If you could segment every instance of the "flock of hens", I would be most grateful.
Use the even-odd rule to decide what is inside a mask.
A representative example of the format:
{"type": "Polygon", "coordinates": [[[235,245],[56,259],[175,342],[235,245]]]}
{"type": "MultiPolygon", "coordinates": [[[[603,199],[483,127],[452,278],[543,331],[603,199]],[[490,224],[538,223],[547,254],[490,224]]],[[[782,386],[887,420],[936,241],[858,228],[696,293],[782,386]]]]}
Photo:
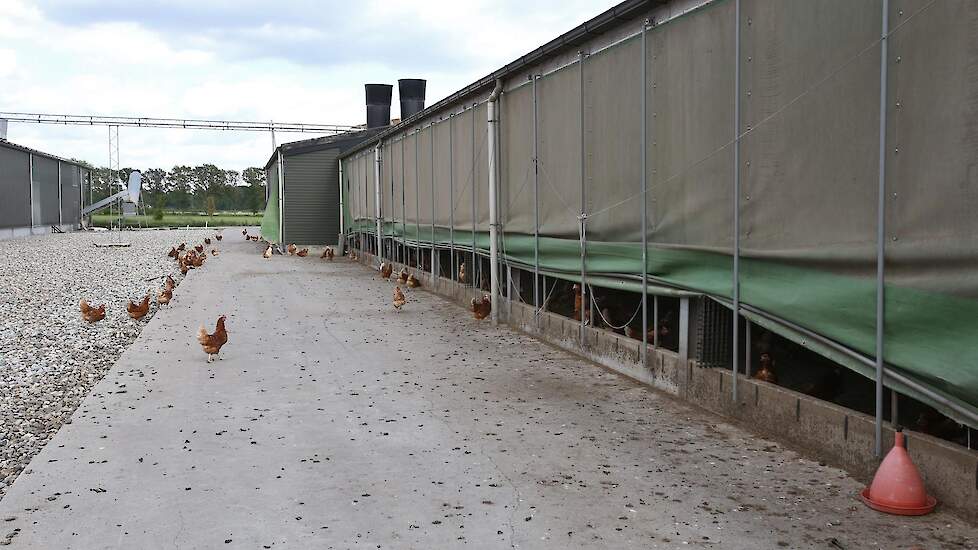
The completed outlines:
{"type": "MultiPolygon", "coordinates": [[[[203,243],[188,249],[187,244],[183,243],[171,248],[167,255],[176,261],[182,274],[186,275],[191,269],[200,269],[208,257],[205,247],[212,244],[212,238],[205,238],[203,243]]],[[[228,336],[225,326],[225,315],[218,317],[215,333],[208,333],[204,326],[200,327],[197,334],[197,339],[208,356],[208,363],[217,357],[221,348],[228,341],[228,336]]],[[[96,307],[92,306],[85,298],[79,302],[82,318],[90,323],[101,321],[106,316],[106,303],[96,307]]],[[[127,312],[131,318],[138,321],[144,318],[149,313],[152,290],[148,290],[146,294],[138,304],[130,300],[127,305],[127,312]]],[[[156,296],[156,303],[161,306],[168,304],[172,298],[176,283],[170,275],[166,275],[163,288],[156,296]]],[[[220,252],[215,248],[210,248],[210,256],[218,256],[220,252]]],[[[223,238],[222,234],[215,234],[214,239],[220,242],[223,238]]]]}
{"type": "MultiPolygon", "coordinates": [[[[190,270],[202,268],[208,256],[205,247],[212,244],[211,238],[205,238],[203,243],[188,249],[187,244],[183,243],[171,248],[167,255],[176,261],[182,274],[186,275],[190,270]]],[[[220,348],[228,342],[228,335],[225,325],[226,316],[222,315],[217,319],[215,333],[209,333],[203,325],[198,329],[197,339],[210,362],[219,357],[220,348]]],[[[393,306],[398,313],[407,302],[407,298],[401,288],[401,284],[408,288],[421,288],[421,281],[405,267],[398,274],[393,292],[393,306]]],[[[92,306],[85,298],[80,301],[80,309],[83,319],[93,324],[105,318],[106,307],[104,303],[97,307],[92,306]]],[[[148,290],[146,294],[138,304],[130,300],[127,305],[128,315],[135,320],[140,320],[149,313],[152,290],[148,290]]],[[[487,318],[491,312],[491,301],[489,295],[484,295],[480,298],[471,300],[470,309],[475,319],[479,320],[487,318]]],[[[166,275],[163,288],[156,296],[157,305],[167,305],[172,298],[176,283],[170,275],[166,275]]],[[[294,243],[287,246],[286,253],[291,256],[306,257],[309,252],[308,248],[298,249],[294,243]]],[[[383,279],[390,279],[393,274],[393,264],[383,261],[380,266],[380,274],[383,279]]],[[[336,251],[331,247],[326,247],[320,258],[333,262],[336,251]]],[[[466,282],[466,271],[464,261],[459,267],[458,280],[462,283],[466,282]]],[[[248,241],[259,241],[261,237],[248,234],[247,230],[242,230],[242,234],[248,241]]],[[[272,258],[273,246],[269,245],[262,254],[265,259],[272,258]]],[[[358,261],[357,253],[351,250],[349,257],[351,261],[358,261]]],[[[215,248],[210,248],[210,256],[218,256],[220,252],[215,248]]],[[[220,242],[224,236],[217,233],[213,238],[220,242]]]]}

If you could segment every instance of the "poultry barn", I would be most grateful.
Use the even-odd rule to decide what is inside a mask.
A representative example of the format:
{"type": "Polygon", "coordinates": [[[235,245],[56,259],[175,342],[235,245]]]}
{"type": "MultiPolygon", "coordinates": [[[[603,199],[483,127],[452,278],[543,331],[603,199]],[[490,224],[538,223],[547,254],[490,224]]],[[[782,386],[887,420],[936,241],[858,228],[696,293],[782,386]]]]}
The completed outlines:
{"type": "Polygon", "coordinates": [[[978,217],[978,147],[974,146],[978,80],[969,77],[978,63],[978,4],[965,1],[765,2],[760,0],[658,1],[626,1],[341,154],[343,234],[362,260],[375,266],[384,260],[422,273],[433,290],[463,300],[494,292],[493,316],[664,390],[780,434],[859,471],[872,472],[899,425],[912,431],[911,452],[930,456],[923,475],[956,482],[942,489],[958,500],[978,497],[976,473],[978,438],[978,217]]]}
{"type": "MultiPolygon", "coordinates": [[[[337,158],[346,151],[377,134],[391,123],[390,110],[393,85],[365,83],[367,118],[366,124],[362,129],[329,136],[281,144],[275,149],[265,165],[266,179],[266,207],[261,228],[262,238],[271,244],[296,243],[306,245],[337,245],[341,243],[340,232],[342,209],[337,158]]],[[[411,114],[422,110],[424,102],[425,81],[420,79],[400,79],[399,84],[401,112],[411,114]]]]}
{"type": "Polygon", "coordinates": [[[90,180],[89,168],[79,163],[16,144],[0,137],[0,190],[4,195],[4,200],[0,202],[0,239],[36,234],[71,231],[79,228],[81,207],[86,203],[84,195],[90,180]]]}

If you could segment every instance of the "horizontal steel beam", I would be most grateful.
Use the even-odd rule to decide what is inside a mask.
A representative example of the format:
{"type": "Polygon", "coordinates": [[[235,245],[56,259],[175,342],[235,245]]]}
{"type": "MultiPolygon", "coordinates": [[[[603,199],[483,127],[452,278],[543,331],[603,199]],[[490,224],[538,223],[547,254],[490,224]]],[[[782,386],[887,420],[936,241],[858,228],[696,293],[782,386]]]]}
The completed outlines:
{"type": "Polygon", "coordinates": [[[237,121],[198,119],[179,119],[167,118],[56,114],[11,112],[0,112],[0,118],[12,122],[59,125],[110,126],[187,129],[198,130],[247,131],[268,132],[272,131],[289,132],[337,134],[360,129],[356,126],[330,124],[247,121],[237,121]]]}

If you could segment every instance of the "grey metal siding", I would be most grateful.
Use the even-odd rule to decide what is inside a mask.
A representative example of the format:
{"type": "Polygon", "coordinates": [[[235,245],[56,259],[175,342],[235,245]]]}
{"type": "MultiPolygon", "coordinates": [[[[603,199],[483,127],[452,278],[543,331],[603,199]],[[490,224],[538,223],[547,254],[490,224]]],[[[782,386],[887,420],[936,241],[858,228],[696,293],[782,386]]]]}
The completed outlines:
{"type": "Polygon", "coordinates": [[[59,200],[58,161],[52,159],[33,155],[33,174],[34,206],[39,215],[35,217],[34,225],[53,225],[59,223],[59,200]]]}
{"type": "Polygon", "coordinates": [[[335,148],[284,157],[285,169],[283,228],[283,242],[293,242],[299,244],[334,244],[338,243],[339,225],[339,196],[338,163],[339,149],[335,148]]]}
{"type": "Polygon", "coordinates": [[[81,170],[78,166],[66,163],[61,163],[61,205],[62,223],[74,225],[78,224],[80,218],[79,213],[80,207],[79,203],[80,193],[80,174],[81,170]]]}
{"type": "Polygon", "coordinates": [[[4,147],[0,147],[0,203],[0,227],[6,228],[13,227],[27,227],[31,225],[30,180],[30,161],[28,153],[4,147]]]}

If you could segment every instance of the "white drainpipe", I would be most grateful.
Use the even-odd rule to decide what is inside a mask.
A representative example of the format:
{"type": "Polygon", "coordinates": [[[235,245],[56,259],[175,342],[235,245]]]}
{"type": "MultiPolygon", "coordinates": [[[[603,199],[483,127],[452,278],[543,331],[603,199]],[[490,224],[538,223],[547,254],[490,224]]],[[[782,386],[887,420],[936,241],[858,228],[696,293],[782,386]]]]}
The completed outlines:
{"type": "Polygon", "coordinates": [[[278,178],[279,194],[278,198],[279,204],[279,245],[280,249],[284,251],[285,247],[283,230],[284,232],[284,169],[284,158],[280,149],[278,152],[278,165],[279,163],[278,178]]]}
{"type": "Polygon", "coordinates": [[[498,324],[499,295],[498,242],[497,174],[497,128],[498,124],[497,105],[499,96],[502,91],[502,79],[497,79],[487,104],[488,124],[487,146],[489,186],[490,243],[490,286],[491,308],[491,321],[493,325],[498,324]]]}
{"type": "Polygon", "coordinates": [[[345,218],[344,211],[346,199],[346,194],[344,184],[343,160],[338,158],[338,170],[339,192],[340,201],[339,206],[339,231],[337,247],[339,255],[343,256],[345,252],[346,237],[345,218]]]}

